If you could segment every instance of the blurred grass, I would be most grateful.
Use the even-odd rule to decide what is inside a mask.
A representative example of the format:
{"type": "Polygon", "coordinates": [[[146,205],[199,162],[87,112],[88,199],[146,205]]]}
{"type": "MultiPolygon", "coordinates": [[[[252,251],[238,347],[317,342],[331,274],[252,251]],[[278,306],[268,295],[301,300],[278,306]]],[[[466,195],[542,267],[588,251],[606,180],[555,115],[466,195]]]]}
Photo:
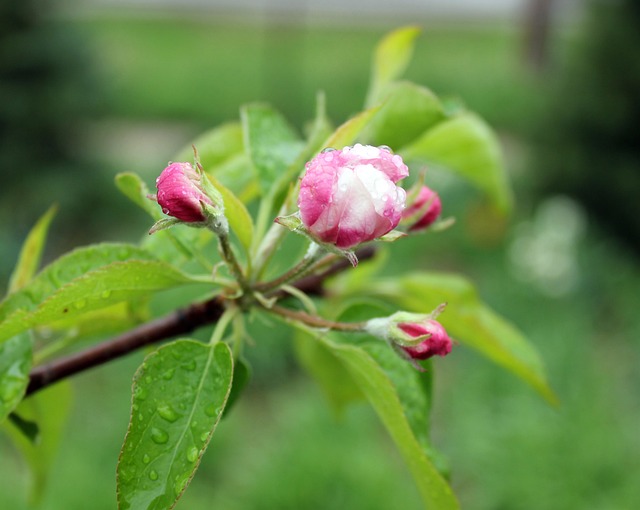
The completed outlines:
{"type": "MultiPolygon", "coordinates": [[[[470,237],[465,219],[446,233],[405,240],[401,248],[394,246],[389,271],[400,271],[409,266],[460,270],[477,281],[483,298],[519,326],[541,352],[562,405],[552,410],[523,384],[461,347],[445,360],[436,360],[435,445],[451,460],[453,484],[465,508],[481,510],[557,509],[631,509],[640,499],[640,441],[637,431],[640,409],[637,399],[640,325],[636,307],[640,276],[635,260],[611,246],[606,237],[592,231],[580,247],[581,285],[563,297],[551,298],[514,279],[508,271],[505,241],[470,237]]],[[[133,122],[189,125],[193,132],[236,117],[240,103],[268,98],[299,127],[312,115],[316,89],[326,90],[330,114],[337,121],[354,112],[362,102],[368,77],[370,53],[384,29],[327,30],[229,25],[184,19],[128,19],[116,17],[73,21],[87,34],[111,97],[108,116],[133,122]]],[[[278,328],[255,324],[256,345],[248,351],[257,372],[248,394],[220,427],[194,481],[178,508],[268,509],[319,508],[381,509],[420,508],[417,496],[405,468],[372,413],[362,406],[351,409],[342,421],[334,421],[314,386],[296,370],[287,339],[278,328]]],[[[520,61],[520,34],[514,27],[430,27],[421,40],[407,77],[443,93],[462,97],[470,107],[511,135],[525,128],[541,103],[540,86],[528,75],[520,61]]],[[[79,508],[110,509],[115,507],[115,464],[128,417],[130,379],[142,356],[138,354],[75,379],[77,401],[42,509],[79,508]]],[[[0,440],[0,508],[25,509],[27,475],[9,445],[0,440]]],[[[124,151],[107,156],[120,167],[131,163],[148,173],[172,156],[167,144],[139,160],[124,151]]],[[[526,149],[508,153],[510,168],[526,167],[526,149]]],[[[522,175],[513,176],[522,187],[522,175]]]]}

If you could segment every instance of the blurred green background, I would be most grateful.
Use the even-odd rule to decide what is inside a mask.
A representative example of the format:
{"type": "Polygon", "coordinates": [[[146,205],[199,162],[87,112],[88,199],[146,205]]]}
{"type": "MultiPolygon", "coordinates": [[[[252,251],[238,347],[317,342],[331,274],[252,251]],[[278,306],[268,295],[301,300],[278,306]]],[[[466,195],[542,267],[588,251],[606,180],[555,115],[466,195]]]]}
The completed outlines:
{"type": "MultiPolygon", "coordinates": [[[[137,240],[147,231],[148,219],[115,190],[112,176],[121,171],[138,171],[149,183],[181,147],[207,128],[237,118],[240,104],[260,99],[274,103],[300,131],[313,114],[316,90],[326,91],[330,116],[338,123],[362,107],[374,45],[385,32],[411,21],[425,27],[407,77],[453,99],[461,99],[498,129],[517,198],[517,211],[507,222],[495,216],[476,193],[450,177],[434,172],[428,177],[442,195],[446,214],[456,216],[457,224],[447,232],[412,238],[393,248],[389,271],[399,273],[408,266],[459,271],[476,282],[484,299],[516,324],[540,350],[562,405],[551,409],[523,383],[463,347],[436,363],[435,445],[451,466],[451,482],[464,508],[493,510],[544,509],[632,509],[640,499],[640,400],[639,231],[640,156],[637,149],[640,78],[640,8],[633,1],[595,2],[559,12],[557,2],[545,24],[545,8],[554,2],[520,2],[515,16],[438,15],[431,11],[379,16],[315,16],[304,10],[271,10],[266,3],[250,13],[208,8],[107,7],[69,2],[54,7],[47,2],[5,0],[0,8],[0,165],[3,183],[0,207],[0,285],[3,289],[29,226],[55,201],[61,206],[46,254],[48,260],[76,245],[103,240],[137,240]]],[[[419,498],[405,467],[372,412],[361,404],[335,420],[315,385],[296,366],[289,339],[282,331],[256,323],[250,357],[256,373],[247,394],[220,427],[179,509],[374,509],[419,508],[419,498]]],[[[40,507],[48,509],[115,509],[115,465],[128,420],[131,378],[144,353],[139,353],[74,379],[74,407],[40,507]]],[[[0,436],[0,508],[27,509],[29,478],[26,467],[6,439],[0,436]]]]}

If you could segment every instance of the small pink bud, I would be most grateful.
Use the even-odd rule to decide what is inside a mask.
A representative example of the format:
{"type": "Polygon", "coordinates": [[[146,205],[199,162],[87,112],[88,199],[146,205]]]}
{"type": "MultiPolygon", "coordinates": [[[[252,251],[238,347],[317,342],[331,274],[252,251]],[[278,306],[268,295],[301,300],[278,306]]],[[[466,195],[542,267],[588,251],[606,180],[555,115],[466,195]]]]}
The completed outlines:
{"type": "Polygon", "coordinates": [[[305,174],[302,179],[298,203],[301,219],[307,230],[321,242],[332,244],[341,249],[347,249],[359,244],[381,237],[395,228],[401,219],[406,199],[406,191],[395,184],[408,175],[408,169],[400,156],[394,155],[385,147],[364,146],[357,144],[340,150],[324,151],[307,163],[305,174]]]}
{"type": "Polygon", "coordinates": [[[426,186],[422,186],[414,202],[405,209],[402,217],[412,223],[409,227],[409,231],[416,231],[428,228],[439,216],[442,210],[442,204],[438,194],[426,186]]]}
{"type": "Polygon", "coordinates": [[[427,335],[431,335],[416,346],[402,346],[401,347],[411,358],[416,359],[424,360],[436,355],[445,356],[451,352],[452,346],[452,342],[443,326],[435,320],[432,319],[414,323],[400,323],[397,325],[400,330],[413,338],[416,338],[427,335]]]}
{"type": "Polygon", "coordinates": [[[203,191],[200,176],[191,164],[182,162],[173,163],[166,167],[156,181],[158,191],[157,196],[157,201],[164,213],[185,222],[193,223],[198,222],[204,222],[206,218],[202,210],[201,202],[212,205],[212,201],[203,191]]]}

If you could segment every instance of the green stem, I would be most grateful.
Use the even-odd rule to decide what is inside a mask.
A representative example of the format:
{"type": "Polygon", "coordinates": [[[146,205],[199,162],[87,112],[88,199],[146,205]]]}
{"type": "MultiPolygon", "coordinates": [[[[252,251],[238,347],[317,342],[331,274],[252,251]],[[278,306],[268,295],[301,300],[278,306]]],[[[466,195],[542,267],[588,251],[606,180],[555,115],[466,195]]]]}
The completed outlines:
{"type": "Polygon", "coordinates": [[[273,280],[267,282],[259,283],[253,288],[258,291],[264,293],[277,289],[284,285],[299,279],[305,276],[319,259],[324,256],[324,251],[317,243],[311,243],[307,252],[301,261],[295,266],[273,280]]]}
{"type": "Polygon", "coordinates": [[[238,310],[234,307],[226,309],[216,324],[210,340],[210,344],[215,344],[221,341],[226,330],[229,324],[237,314],[238,310]]]}
{"type": "Polygon", "coordinates": [[[232,275],[236,280],[240,286],[241,289],[245,294],[250,291],[250,286],[234,253],[230,242],[228,234],[219,234],[218,236],[221,255],[227,264],[232,275]]]}
{"type": "Polygon", "coordinates": [[[318,316],[308,314],[306,312],[294,310],[276,305],[274,305],[266,310],[290,320],[298,321],[304,324],[315,328],[328,329],[336,331],[355,332],[363,332],[366,324],[365,322],[359,322],[351,323],[331,321],[318,316]]]}

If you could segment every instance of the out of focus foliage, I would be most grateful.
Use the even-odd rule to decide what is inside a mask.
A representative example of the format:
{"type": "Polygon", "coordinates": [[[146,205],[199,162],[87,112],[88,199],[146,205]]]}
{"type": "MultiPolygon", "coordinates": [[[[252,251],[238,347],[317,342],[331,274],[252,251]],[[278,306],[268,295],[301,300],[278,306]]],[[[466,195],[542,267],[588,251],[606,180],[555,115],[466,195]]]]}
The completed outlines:
{"type": "Polygon", "coordinates": [[[639,131],[640,105],[640,4],[636,0],[593,0],[590,5],[578,45],[557,70],[558,82],[551,101],[551,106],[539,130],[541,143],[536,166],[543,175],[542,182],[543,191],[565,192],[580,201],[603,227],[616,235],[640,253],[640,203],[637,198],[640,194],[640,146],[639,131]]]}
{"type": "MultiPolygon", "coordinates": [[[[87,46],[76,32],[56,22],[49,9],[49,2],[38,0],[3,0],[0,5],[0,170],[2,177],[2,199],[0,203],[0,221],[12,224],[12,232],[20,231],[21,236],[33,220],[34,210],[38,215],[49,206],[52,199],[42,202],[44,197],[65,197],[65,211],[77,213],[89,203],[96,204],[102,191],[95,185],[97,177],[94,164],[86,161],[77,138],[82,129],[82,122],[95,112],[99,103],[96,75],[91,72],[92,67],[87,46]],[[76,193],[61,193],[72,181],[78,183],[76,193]],[[61,178],[62,173],[66,176],[73,175],[75,179],[61,178]]],[[[0,241],[6,246],[18,240],[2,237],[0,241]]]]}

